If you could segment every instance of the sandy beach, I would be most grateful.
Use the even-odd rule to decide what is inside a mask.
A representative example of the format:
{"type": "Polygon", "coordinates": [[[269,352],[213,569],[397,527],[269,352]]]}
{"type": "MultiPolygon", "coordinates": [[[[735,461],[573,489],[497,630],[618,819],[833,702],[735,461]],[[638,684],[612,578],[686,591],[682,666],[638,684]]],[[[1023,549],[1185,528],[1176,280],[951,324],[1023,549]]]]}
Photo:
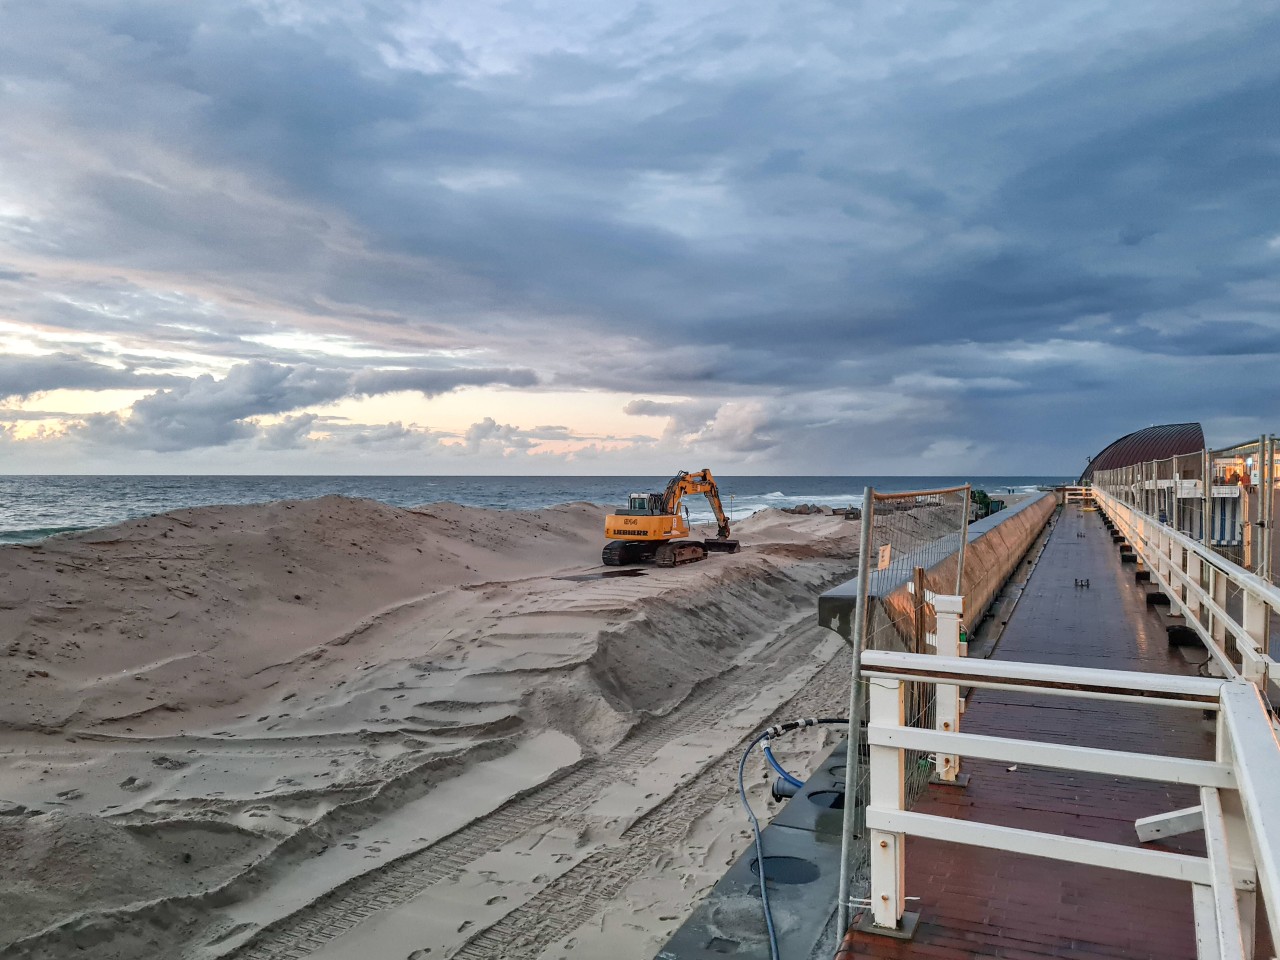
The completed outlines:
{"type": "MultiPolygon", "coordinates": [[[[260,506],[196,508],[0,551],[1,700],[0,705],[0,948],[5,956],[60,957],[86,949],[94,957],[345,957],[651,956],[749,839],[733,782],[741,742],[774,714],[838,711],[847,688],[839,638],[813,622],[816,593],[852,572],[859,524],[836,517],[762,512],[735,526],[744,551],[677,568],[618,575],[599,564],[603,509],[583,503],[530,512],[486,511],[445,504],[407,511],[370,501],[328,497],[260,506]]],[[[832,734],[810,732],[782,749],[799,768],[832,734]]],[[[770,808],[763,768],[752,767],[752,794],[762,814],[770,808]]]]}

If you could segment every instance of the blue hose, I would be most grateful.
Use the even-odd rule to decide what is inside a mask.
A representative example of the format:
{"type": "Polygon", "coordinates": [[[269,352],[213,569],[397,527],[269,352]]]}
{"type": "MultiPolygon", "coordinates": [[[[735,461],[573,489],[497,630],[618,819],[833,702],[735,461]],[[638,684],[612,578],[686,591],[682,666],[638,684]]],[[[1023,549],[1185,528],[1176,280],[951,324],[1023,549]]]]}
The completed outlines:
{"type": "Polygon", "coordinates": [[[748,815],[752,828],[757,861],[760,894],[768,935],[771,960],[779,960],[779,947],[771,909],[769,905],[762,837],[758,820],[751,807],[745,787],[745,765],[752,749],[760,742],[768,739],[768,731],[758,735],[744,751],[741,758],[738,771],[738,785],[740,800],[748,815]]]}
{"type": "Polygon", "coordinates": [[[768,762],[778,774],[782,777],[784,781],[798,789],[804,787],[804,782],[791,775],[781,766],[772,753],[767,736],[763,752],[768,762]]]}
{"type": "Polygon", "coordinates": [[[745,749],[739,762],[737,782],[741,803],[749,818],[753,832],[759,880],[760,897],[768,934],[771,960],[779,960],[779,946],[772,912],[769,904],[762,835],[759,822],[750,804],[745,785],[745,766],[752,750],[761,742],[765,743],[764,752],[769,762],[780,775],[798,788],[804,784],[783,770],[772,754],[768,744],[770,735],[778,735],[795,729],[822,724],[848,724],[848,719],[822,718],[809,718],[776,725],[758,734],[745,749]]]}

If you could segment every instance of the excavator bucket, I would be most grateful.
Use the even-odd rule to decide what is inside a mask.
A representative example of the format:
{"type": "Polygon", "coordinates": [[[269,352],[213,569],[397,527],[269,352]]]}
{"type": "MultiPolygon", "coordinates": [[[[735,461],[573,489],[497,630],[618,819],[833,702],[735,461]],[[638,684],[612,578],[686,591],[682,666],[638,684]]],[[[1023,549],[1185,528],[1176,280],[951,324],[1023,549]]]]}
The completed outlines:
{"type": "Polygon", "coordinates": [[[702,542],[708,552],[738,553],[740,550],[740,544],[738,540],[734,539],[707,539],[702,542]]]}

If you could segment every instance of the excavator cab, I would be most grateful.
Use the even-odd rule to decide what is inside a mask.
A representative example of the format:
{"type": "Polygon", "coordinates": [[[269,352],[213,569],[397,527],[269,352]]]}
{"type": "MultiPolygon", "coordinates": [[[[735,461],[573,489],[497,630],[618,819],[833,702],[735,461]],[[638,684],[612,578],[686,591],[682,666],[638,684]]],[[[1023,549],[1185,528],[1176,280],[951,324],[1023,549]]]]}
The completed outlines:
{"type": "Polygon", "coordinates": [[[669,482],[663,493],[631,493],[626,506],[607,516],[605,534],[610,541],[601,552],[605,565],[620,565],[651,562],[663,567],[703,560],[710,551],[736,553],[739,549],[738,541],[729,539],[729,522],[724,513],[717,486],[709,471],[705,469],[697,473],[681,472],[669,482]],[[688,509],[681,510],[681,498],[692,493],[706,496],[716,516],[718,527],[718,538],[702,541],[681,540],[689,534],[688,509]]]}

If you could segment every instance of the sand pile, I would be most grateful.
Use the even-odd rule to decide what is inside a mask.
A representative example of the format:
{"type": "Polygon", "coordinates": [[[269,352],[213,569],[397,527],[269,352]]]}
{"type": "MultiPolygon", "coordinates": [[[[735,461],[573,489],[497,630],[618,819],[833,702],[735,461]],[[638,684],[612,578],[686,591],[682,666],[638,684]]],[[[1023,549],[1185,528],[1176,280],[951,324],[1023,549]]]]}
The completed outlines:
{"type": "Polygon", "coordinates": [[[531,512],[484,511],[445,504],[410,511],[336,496],[311,501],[185,510],[0,552],[0,908],[0,947],[22,956],[59,956],[78,946],[99,956],[216,955],[239,938],[354,878],[434,842],[561,772],[606,753],[647,718],[664,716],[811,607],[818,586],[848,573],[859,526],[839,518],[790,516],[769,510],[735,526],[745,552],[675,569],[619,577],[599,565],[603,509],[584,503],[531,512]]]}

